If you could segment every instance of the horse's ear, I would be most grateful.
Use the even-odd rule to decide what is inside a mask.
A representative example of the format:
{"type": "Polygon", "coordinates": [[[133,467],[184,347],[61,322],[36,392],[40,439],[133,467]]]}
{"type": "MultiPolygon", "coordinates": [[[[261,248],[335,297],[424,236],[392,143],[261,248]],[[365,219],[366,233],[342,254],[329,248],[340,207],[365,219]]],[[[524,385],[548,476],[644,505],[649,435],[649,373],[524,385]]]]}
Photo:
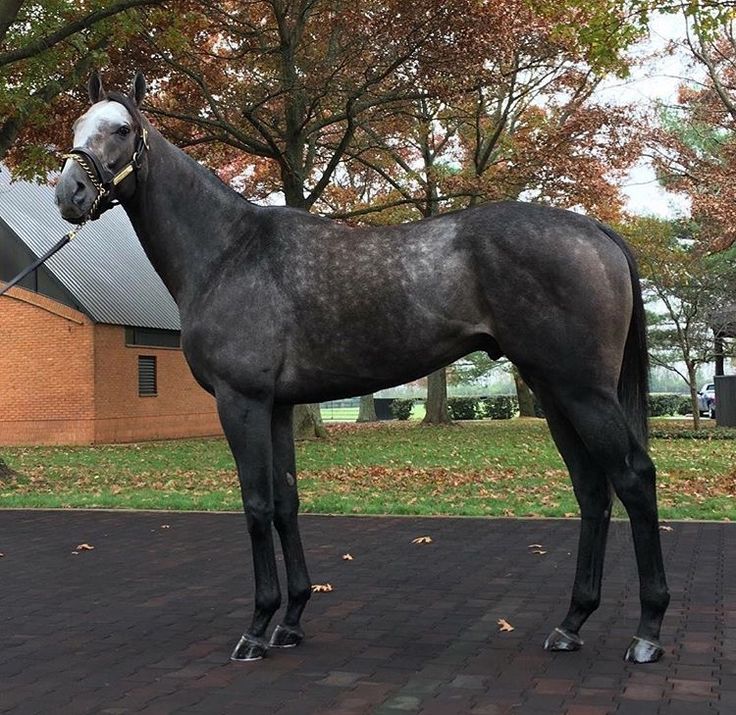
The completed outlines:
{"type": "Polygon", "coordinates": [[[129,95],[138,107],[144,99],[146,92],[146,81],[144,76],[141,72],[137,72],[134,79],[129,95]]]}
{"type": "Polygon", "coordinates": [[[88,93],[91,103],[94,104],[105,99],[106,97],[106,93],[103,87],[101,78],[97,70],[95,70],[90,77],[88,83],[88,93]]]}

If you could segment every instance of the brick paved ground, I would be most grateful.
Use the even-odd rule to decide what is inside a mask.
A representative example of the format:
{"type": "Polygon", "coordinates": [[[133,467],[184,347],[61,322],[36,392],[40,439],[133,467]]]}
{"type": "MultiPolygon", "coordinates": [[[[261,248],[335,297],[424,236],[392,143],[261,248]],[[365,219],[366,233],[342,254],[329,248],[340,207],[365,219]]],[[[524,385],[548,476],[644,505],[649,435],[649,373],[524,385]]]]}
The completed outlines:
{"type": "Polygon", "coordinates": [[[621,660],[637,620],[637,584],[627,524],[612,525],[602,606],[585,629],[586,647],[576,654],[548,654],[540,648],[545,636],[562,616],[568,600],[577,534],[576,521],[304,517],[303,528],[313,583],[330,582],[335,591],[314,596],[303,621],[309,638],[298,649],[272,652],[266,660],[254,664],[229,663],[228,656],[251,612],[252,585],[244,519],[241,515],[0,511],[0,678],[0,711],[20,714],[229,713],[293,715],[311,713],[534,714],[603,715],[607,713],[689,715],[736,712],[736,524],[675,524],[663,536],[673,601],[662,633],[668,652],[661,664],[636,667],[621,660]],[[516,630],[499,633],[497,619],[506,618],[516,630]],[[412,538],[430,534],[433,544],[412,545],[412,538]],[[546,555],[530,554],[531,543],[543,544],[546,555]],[[71,554],[83,541],[96,549],[71,554]]]}

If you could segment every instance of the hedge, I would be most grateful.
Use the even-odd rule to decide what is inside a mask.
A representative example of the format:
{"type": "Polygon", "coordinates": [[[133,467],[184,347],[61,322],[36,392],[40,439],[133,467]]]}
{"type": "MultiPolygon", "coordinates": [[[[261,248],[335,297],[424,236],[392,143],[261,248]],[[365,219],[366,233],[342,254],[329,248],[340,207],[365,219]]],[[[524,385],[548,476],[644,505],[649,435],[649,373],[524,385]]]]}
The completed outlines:
{"type": "Polygon", "coordinates": [[[402,399],[396,398],[391,401],[389,410],[394,417],[399,420],[408,420],[411,414],[415,400],[413,399],[402,399]]]}

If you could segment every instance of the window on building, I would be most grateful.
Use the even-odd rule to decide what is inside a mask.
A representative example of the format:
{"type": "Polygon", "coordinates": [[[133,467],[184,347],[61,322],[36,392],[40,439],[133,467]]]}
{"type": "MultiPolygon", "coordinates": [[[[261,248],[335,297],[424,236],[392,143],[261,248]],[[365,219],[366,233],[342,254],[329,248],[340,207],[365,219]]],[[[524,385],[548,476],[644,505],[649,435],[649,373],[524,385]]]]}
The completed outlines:
{"type": "Polygon", "coordinates": [[[157,347],[180,348],[180,331],[128,326],[125,332],[126,345],[131,346],[157,347]]]}
{"type": "Polygon", "coordinates": [[[138,356],[138,378],[139,396],[157,396],[157,381],[156,356],[138,356]]]}

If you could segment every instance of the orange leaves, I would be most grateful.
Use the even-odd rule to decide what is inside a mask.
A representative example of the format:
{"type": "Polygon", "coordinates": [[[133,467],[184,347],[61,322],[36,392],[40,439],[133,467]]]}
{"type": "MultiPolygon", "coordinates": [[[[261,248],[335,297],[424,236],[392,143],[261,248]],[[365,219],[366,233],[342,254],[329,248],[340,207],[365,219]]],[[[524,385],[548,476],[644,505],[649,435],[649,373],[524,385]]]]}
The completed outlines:
{"type": "Polygon", "coordinates": [[[497,623],[499,627],[499,632],[510,632],[514,630],[514,628],[506,619],[500,618],[502,619],[498,619],[497,623]]]}
{"type": "Polygon", "coordinates": [[[71,552],[73,555],[77,555],[83,551],[91,551],[96,548],[92,545],[87,543],[82,543],[77,545],[75,549],[71,552]]]}
{"type": "Polygon", "coordinates": [[[334,590],[332,585],[329,583],[325,583],[323,584],[312,584],[311,589],[313,593],[324,593],[331,592],[334,590]]]}

